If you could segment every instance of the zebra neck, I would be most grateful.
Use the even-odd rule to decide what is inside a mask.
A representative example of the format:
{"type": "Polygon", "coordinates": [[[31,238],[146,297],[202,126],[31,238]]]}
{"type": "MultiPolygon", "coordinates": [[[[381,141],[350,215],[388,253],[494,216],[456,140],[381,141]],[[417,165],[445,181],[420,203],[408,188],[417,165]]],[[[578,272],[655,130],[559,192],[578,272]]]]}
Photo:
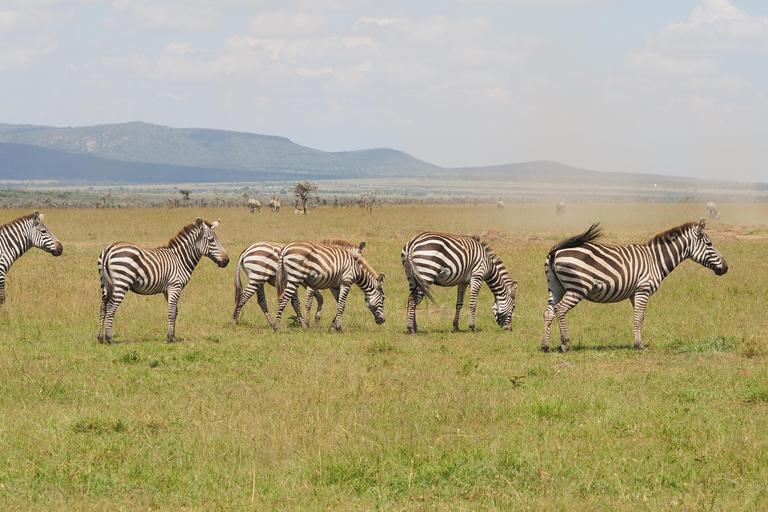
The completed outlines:
{"type": "Polygon", "coordinates": [[[506,287],[505,277],[507,274],[506,270],[501,266],[501,262],[496,259],[491,259],[490,262],[489,271],[486,277],[485,281],[489,288],[491,290],[495,297],[499,297],[503,295],[506,287]]]}
{"type": "Polygon", "coordinates": [[[31,227],[26,224],[16,224],[12,225],[0,226],[0,255],[4,256],[8,267],[28,250],[32,247],[32,245],[29,234],[31,227]]]}
{"type": "Polygon", "coordinates": [[[662,279],[668,275],[683,261],[689,257],[687,244],[682,247],[682,252],[679,246],[669,243],[655,243],[650,246],[651,252],[661,278],[662,279]]]}
{"type": "Polygon", "coordinates": [[[202,254],[199,250],[196,241],[197,236],[189,236],[179,243],[175,243],[169,248],[171,252],[175,254],[184,267],[191,273],[197,265],[202,257],[202,254]]]}

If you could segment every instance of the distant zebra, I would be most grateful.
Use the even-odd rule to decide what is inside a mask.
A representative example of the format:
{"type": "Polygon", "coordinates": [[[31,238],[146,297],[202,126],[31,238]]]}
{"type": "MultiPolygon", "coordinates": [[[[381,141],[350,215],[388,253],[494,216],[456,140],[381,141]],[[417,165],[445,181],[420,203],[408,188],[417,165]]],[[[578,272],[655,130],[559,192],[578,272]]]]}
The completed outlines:
{"type": "Polygon", "coordinates": [[[717,207],[715,203],[710,201],[706,205],[707,212],[709,219],[721,220],[720,219],[720,214],[717,207]]]}
{"type": "MultiPolygon", "coordinates": [[[[256,293],[258,302],[270,325],[274,324],[268,310],[268,306],[264,292],[265,282],[275,287],[275,280],[279,255],[286,244],[270,242],[256,242],[245,249],[239,258],[235,276],[235,308],[231,319],[232,323],[237,323],[238,317],[246,302],[256,293]],[[247,285],[243,291],[240,275],[240,267],[246,273],[247,285]]],[[[345,240],[337,239],[320,241],[323,243],[341,246],[360,255],[366,246],[364,241],[357,247],[345,240]]],[[[318,307],[315,316],[315,327],[319,324],[324,299],[318,290],[314,290],[314,297],[317,301],[318,307]]],[[[300,321],[305,325],[301,310],[298,294],[294,294],[291,298],[292,305],[300,321]]]]}
{"type": "Polygon", "coordinates": [[[198,217],[196,222],[183,227],[165,246],[154,249],[146,249],[124,242],[117,242],[104,249],[98,260],[98,264],[102,293],[102,302],[100,310],[100,329],[98,337],[100,342],[113,343],[112,328],[114,314],[129,290],[142,295],[151,295],[163,292],[168,304],[168,325],[167,338],[169,342],[175,341],[175,322],[177,315],[177,306],[181,291],[188,283],[195,268],[203,256],[207,256],[222,268],[226,267],[229,262],[229,258],[215,231],[219,222],[210,223],[198,217]]]}
{"type": "Polygon", "coordinates": [[[44,215],[36,211],[32,214],[20,217],[0,226],[0,308],[5,304],[5,291],[6,275],[12,264],[28,250],[33,247],[39,248],[57,257],[63,253],[63,246],[42,222],[44,215]]]}
{"type": "Polygon", "coordinates": [[[407,329],[411,333],[417,333],[416,308],[425,295],[434,303],[429,287],[433,284],[440,286],[458,286],[456,310],[453,326],[455,331],[459,331],[459,317],[463,304],[466,287],[470,285],[470,312],[469,329],[476,332],[475,319],[477,297],[484,280],[495,297],[493,312],[498,326],[511,331],[511,320],[515,305],[515,293],[519,283],[512,280],[508,271],[501,260],[486,243],[480,241],[478,237],[431,232],[423,232],[412,238],[404,247],[401,254],[401,260],[409,282],[410,292],[408,307],[407,329]]]}
{"type": "Polygon", "coordinates": [[[248,208],[249,208],[251,213],[254,213],[257,208],[260,213],[262,209],[262,207],[261,202],[253,198],[249,198],[247,204],[248,208]]]}
{"type": "Polygon", "coordinates": [[[337,313],[329,330],[342,331],[341,319],[345,308],[346,299],[352,284],[356,284],[365,294],[365,303],[373,315],[377,324],[382,324],[385,320],[383,309],[385,297],[382,286],[385,277],[384,273],[377,274],[362,255],[351,252],[348,248],[343,246],[302,241],[297,241],[286,244],[279,257],[276,278],[278,298],[277,310],[273,326],[275,331],[279,329],[282,313],[288,302],[297,292],[298,287],[302,285],[307,286],[307,295],[305,307],[307,322],[315,289],[330,289],[337,301],[337,313]]]}
{"type": "Polygon", "coordinates": [[[727,273],[728,265],[704,231],[706,222],[703,218],[698,222],[689,222],[656,235],[643,245],[609,246],[594,241],[603,234],[599,224],[594,224],[582,234],[567,239],[554,246],[548,254],[545,266],[549,292],[548,305],[544,313],[544,335],[542,345],[543,351],[549,351],[550,325],[556,316],[561,334],[561,351],[567,351],[570,340],[565,321],[565,314],[583,299],[600,303],[611,303],[631,299],[634,311],[634,346],[639,349],[644,349],[641,340],[641,332],[645,309],[650,296],[657,291],[663,279],[683,261],[688,258],[712,270],[719,276],[727,273]]]}
{"type": "Polygon", "coordinates": [[[272,212],[279,213],[281,204],[281,200],[279,196],[275,197],[273,196],[267,206],[271,209],[272,212]]]}
{"type": "Polygon", "coordinates": [[[498,210],[503,210],[505,206],[504,202],[500,200],[496,202],[496,205],[498,210]]]}
{"type": "Polygon", "coordinates": [[[558,201],[556,205],[556,211],[557,215],[565,215],[565,206],[566,206],[564,201],[558,201]]]}

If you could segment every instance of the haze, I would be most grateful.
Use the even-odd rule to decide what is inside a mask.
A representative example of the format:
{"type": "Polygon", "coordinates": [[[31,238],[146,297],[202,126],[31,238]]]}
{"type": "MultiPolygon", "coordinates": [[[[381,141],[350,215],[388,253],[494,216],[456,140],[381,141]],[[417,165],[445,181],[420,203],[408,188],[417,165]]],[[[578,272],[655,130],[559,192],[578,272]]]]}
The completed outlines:
{"type": "Polygon", "coordinates": [[[768,181],[768,4],[754,0],[649,0],[645,1],[531,0],[400,1],[334,0],[259,1],[235,0],[116,0],[112,1],[0,0],[0,123],[72,126],[141,121],[175,127],[215,128],[283,136],[305,146],[332,152],[389,146],[440,166],[457,167],[549,160],[593,170],[650,173],[756,181],[768,181]]]}

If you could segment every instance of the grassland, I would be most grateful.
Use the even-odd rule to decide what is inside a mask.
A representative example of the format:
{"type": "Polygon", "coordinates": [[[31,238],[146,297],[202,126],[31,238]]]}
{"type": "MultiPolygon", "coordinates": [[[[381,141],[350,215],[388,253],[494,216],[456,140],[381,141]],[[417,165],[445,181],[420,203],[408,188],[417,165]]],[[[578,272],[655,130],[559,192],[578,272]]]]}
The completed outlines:
{"type": "MultiPolygon", "coordinates": [[[[608,306],[583,303],[568,314],[572,352],[544,354],[539,349],[547,287],[542,272],[544,254],[556,241],[601,220],[609,242],[643,242],[656,232],[702,216],[705,207],[695,204],[568,204],[568,216],[556,217],[553,204],[511,204],[502,212],[489,205],[386,207],[369,216],[360,210],[325,208],[306,215],[251,213],[244,209],[51,210],[45,221],[65,246],[59,259],[33,249],[10,270],[5,310],[0,315],[0,508],[7,510],[97,509],[352,510],[759,510],[768,508],[768,341],[765,291],[768,287],[768,207],[764,204],[721,204],[722,221],[711,223],[708,232],[731,266],[723,278],[689,261],[670,275],[650,302],[643,331],[647,352],[632,351],[632,317],[629,303],[608,306]],[[350,293],[342,334],[326,333],[335,305],[329,293],[321,330],[285,326],[273,334],[254,299],[245,306],[239,325],[231,325],[234,260],[253,240],[317,239],[329,236],[367,242],[366,259],[386,275],[386,324],[376,326],[357,288],[350,293]],[[398,256],[405,241],[423,229],[477,234],[493,228],[500,232],[490,242],[520,282],[513,332],[500,331],[493,320],[491,294],[483,288],[478,309],[478,333],[450,332],[456,290],[436,289],[437,306],[422,304],[418,312],[420,335],[405,335],[407,286],[398,256]],[[103,246],[120,239],[157,247],[197,216],[222,220],[218,232],[233,261],[226,270],[203,260],[181,297],[176,344],[165,344],[166,306],[163,297],[128,296],[115,317],[116,346],[97,344],[99,295],[96,259],[103,246]]],[[[2,222],[30,212],[3,210],[2,222]]]]}

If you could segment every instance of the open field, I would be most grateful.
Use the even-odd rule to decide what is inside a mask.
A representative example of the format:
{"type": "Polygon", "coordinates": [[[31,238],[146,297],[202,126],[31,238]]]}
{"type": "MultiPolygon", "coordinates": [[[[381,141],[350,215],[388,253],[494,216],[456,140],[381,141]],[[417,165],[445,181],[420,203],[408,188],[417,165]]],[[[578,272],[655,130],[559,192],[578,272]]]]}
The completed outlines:
{"type": "MultiPolygon", "coordinates": [[[[568,314],[571,353],[541,353],[542,315],[547,296],[542,264],[549,246],[601,220],[609,243],[641,243],[659,231],[704,216],[704,204],[569,204],[566,217],[557,217],[552,202],[493,206],[387,206],[369,216],[359,209],[323,208],[307,215],[251,213],[245,208],[171,209],[49,210],[44,221],[65,246],[60,258],[32,249],[9,270],[6,307],[0,315],[0,506],[4,510],[176,509],[385,510],[760,510],[768,507],[768,331],[768,204],[718,204],[723,220],[709,223],[708,234],[731,266],[722,278],[688,260],[669,276],[650,300],[643,331],[646,353],[632,350],[632,311],[628,302],[612,305],[581,304],[568,314]],[[386,272],[386,324],[376,326],[358,288],[350,292],[341,333],[326,333],[336,305],[328,292],[321,328],[305,332],[285,321],[279,334],[271,331],[254,298],[245,306],[239,325],[231,325],[234,266],[241,251],[256,240],[322,239],[327,236],[367,242],[365,256],[375,269],[386,272]],[[492,296],[485,286],[479,296],[477,333],[451,332],[456,289],[434,289],[438,308],[424,301],[418,311],[420,335],[405,334],[408,287],[398,256],[407,239],[424,229],[477,234],[493,228],[500,233],[489,241],[520,283],[512,333],[498,329],[491,314],[492,296]],[[155,248],[198,216],[222,222],[217,231],[233,262],[225,270],[204,259],[181,296],[176,332],[179,343],[165,344],[166,305],[162,296],[129,295],[116,314],[114,346],[96,343],[100,297],[96,260],[103,247],[120,239],[155,248]]],[[[2,224],[30,211],[1,210],[2,224]]],[[[270,308],[274,311],[274,289],[267,286],[270,308]]],[[[468,304],[460,325],[466,330],[468,304]]]]}

